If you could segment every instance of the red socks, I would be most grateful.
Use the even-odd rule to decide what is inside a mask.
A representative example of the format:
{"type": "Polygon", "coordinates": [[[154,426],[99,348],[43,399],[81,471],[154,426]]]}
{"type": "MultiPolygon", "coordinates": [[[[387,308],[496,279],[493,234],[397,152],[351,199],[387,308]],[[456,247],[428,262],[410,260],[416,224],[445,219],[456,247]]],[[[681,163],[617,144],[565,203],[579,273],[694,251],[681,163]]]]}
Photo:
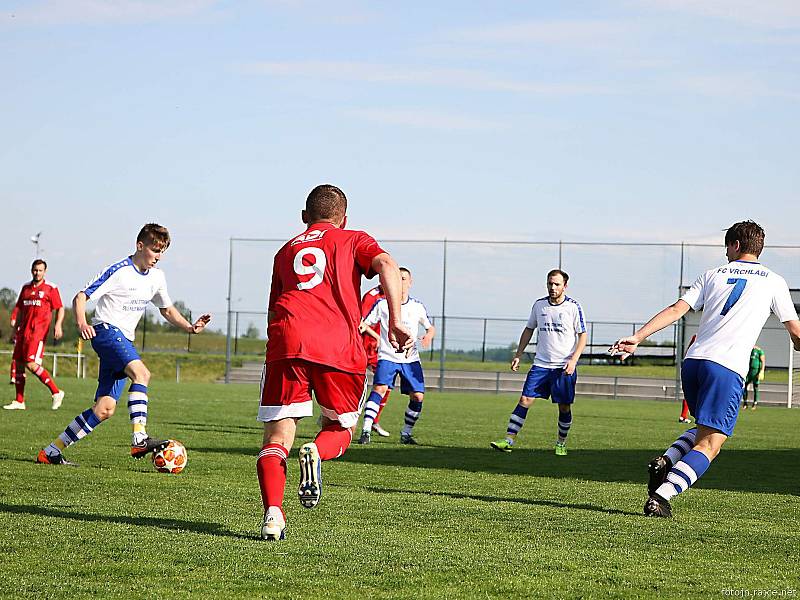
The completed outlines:
{"type": "Polygon", "coordinates": [[[48,371],[40,365],[36,365],[38,366],[33,370],[34,374],[38,377],[43,384],[47,386],[51,393],[51,394],[55,394],[59,392],[59,388],[57,387],[55,383],[52,379],[48,371]]]}
{"type": "Polygon", "coordinates": [[[680,417],[682,419],[687,419],[689,414],[689,408],[687,403],[685,399],[683,401],[682,411],[680,417]]]}
{"type": "Polygon", "coordinates": [[[349,446],[352,440],[352,434],[350,430],[342,427],[338,423],[327,426],[319,432],[314,441],[317,446],[321,460],[328,460],[336,458],[342,455],[349,446]]]}
{"type": "Polygon", "coordinates": [[[22,373],[17,373],[15,380],[15,384],[16,396],[15,401],[20,403],[24,403],[24,393],[26,377],[24,372],[22,373]]]}
{"type": "Polygon", "coordinates": [[[287,468],[286,461],[289,452],[281,444],[267,444],[262,448],[257,461],[257,471],[263,504],[265,510],[271,506],[282,507],[285,489],[287,468]]]}

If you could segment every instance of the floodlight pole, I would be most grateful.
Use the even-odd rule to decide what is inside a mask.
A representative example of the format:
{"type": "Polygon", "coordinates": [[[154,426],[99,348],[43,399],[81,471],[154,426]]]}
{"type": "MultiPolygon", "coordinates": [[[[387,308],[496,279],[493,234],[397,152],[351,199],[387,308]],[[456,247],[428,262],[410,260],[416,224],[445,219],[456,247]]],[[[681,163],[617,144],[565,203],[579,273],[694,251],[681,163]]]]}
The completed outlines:
{"type": "Polygon", "coordinates": [[[231,356],[231,308],[232,286],[233,249],[233,238],[229,238],[229,272],[228,283],[227,306],[227,321],[226,344],[225,379],[226,384],[230,382],[231,356]]]}
{"type": "Polygon", "coordinates": [[[793,343],[791,339],[789,341],[789,351],[788,374],[789,375],[788,382],[788,387],[787,408],[792,408],[793,396],[793,381],[794,359],[794,354],[795,352],[793,343]]]}
{"type": "Polygon", "coordinates": [[[445,344],[446,338],[446,303],[447,269],[447,239],[443,239],[443,277],[442,282],[441,335],[441,340],[439,366],[439,392],[444,391],[445,358],[446,352],[446,348],[445,344]]]}
{"type": "MultiPolygon", "coordinates": [[[[675,369],[674,392],[675,400],[680,402],[681,374],[681,362],[682,354],[685,342],[685,317],[681,317],[675,325],[676,329],[675,340],[675,369]]],[[[682,290],[684,277],[684,264],[685,242],[681,241],[678,295],[680,298],[682,290]]]]}

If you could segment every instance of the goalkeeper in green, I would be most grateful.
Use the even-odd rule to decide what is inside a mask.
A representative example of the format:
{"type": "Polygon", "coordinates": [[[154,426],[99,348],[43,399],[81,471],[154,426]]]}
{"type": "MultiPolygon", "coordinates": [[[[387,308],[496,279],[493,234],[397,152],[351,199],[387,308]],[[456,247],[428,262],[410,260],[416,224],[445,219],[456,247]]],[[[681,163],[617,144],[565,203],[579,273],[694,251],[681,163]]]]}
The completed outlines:
{"type": "Polygon", "coordinates": [[[759,395],[759,384],[764,379],[765,367],[765,353],[760,347],[756,346],[751,351],[749,366],[749,370],[744,385],[742,409],[747,409],[748,393],[748,385],[752,383],[753,389],[753,400],[752,409],[755,409],[758,403],[759,395]]]}

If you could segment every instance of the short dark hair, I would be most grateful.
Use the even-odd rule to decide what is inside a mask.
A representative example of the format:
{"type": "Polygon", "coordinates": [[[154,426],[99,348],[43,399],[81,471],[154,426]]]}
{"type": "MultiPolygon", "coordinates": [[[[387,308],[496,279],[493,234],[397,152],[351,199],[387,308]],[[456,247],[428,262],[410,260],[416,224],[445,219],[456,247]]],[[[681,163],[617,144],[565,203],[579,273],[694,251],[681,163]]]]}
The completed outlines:
{"type": "Polygon", "coordinates": [[[763,250],[764,245],[765,233],[762,227],[752,220],[749,220],[736,223],[726,230],[725,239],[726,246],[739,242],[739,252],[747,254],[752,254],[758,257],[763,250]]]}
{"type": "Polygon", "coordinates": [[[40,264],[44,265],[45,270],[47,270],[47,263],[42,259],[36,259],[32,262],[31,269],[32,271],[36,266],[40,264]]]}
{"type": "Polygon", "coordinates": [[[152,246],[156,245],[160,246],[162,251],[167,249],[169,247],[171,240],[167,228],[155,223],[149,223],[144,225],[137,236],[136,242],[141,242],[146,246],[152,246]]]}
{"type": "Polygon", "coordinates": [[[564,271],[560,269],[552,269],[552,270],[548,272],[547,277],[548,281],[550,277],[557,275],[561,275],[563,279],[565,285],[566,285],[569,279],[569,275],[564,271]]]}
{"type": "Polygon", "coordinates": [[[343,191],[337,187],[329,184],[322,184],[312,189],[307,198],[306,203],[306,214],[309,222],[328,221],[340,220],[345,216],[347,207],[347,199],[343,191]]]}
{"type": "Polygon", "coordinates": [[[411,270],[405,267],[399,267],[399,271],[403,271],[409,274],[410,277],[411,275],[411,270]]]}

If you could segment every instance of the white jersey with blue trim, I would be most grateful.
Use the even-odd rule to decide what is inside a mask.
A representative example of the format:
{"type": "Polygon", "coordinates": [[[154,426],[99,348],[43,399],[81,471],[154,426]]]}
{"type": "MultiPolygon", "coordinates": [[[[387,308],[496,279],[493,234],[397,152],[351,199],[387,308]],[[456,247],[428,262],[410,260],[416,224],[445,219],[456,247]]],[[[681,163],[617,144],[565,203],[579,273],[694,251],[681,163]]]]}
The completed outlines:
{"type": "Polygon", "coordinates": [[[131,256],[107,267],[91,280],[82,291],[89,298],[96,301],[96,306],[92,324],[108,323],[119,328],[128,340],[134,341],[135,337],[135,329],[149,302],[153,302],[158,309],[167,308],[173,304],[168,294],[164,272],[157,268],[152,268],[145,272],[141,272],[134,266],[131,256]]]}
{"type": "Polygon", "coordinates": [[[582,307],[577,301],[565,295],[563,302],[556,304],[552,304],[548,297],[541,298],[534,302],[526,327],[538,331],[534,366],[549,368],[563,368],[571,358],[577,345],[578,335],[586,332],[586,321],[582,307]]]}
{"type": "MultiPolygon", "coordinates": [[[[378,360],[388,360],[395,363],[410,363],[420,361],[419,353],[415,343],[407,353],[395,351],[388,338],[388,324],[389,314],[387,301],[385,298],[378,301],[364,320],[367,325],[372,326],[380,322],[380,338],[378,360]]],[[[403,324],[412,335],[416,338],[418,334],[420,325],[427,331],[432,326],[424,305],[416,299],[409,297],[407,301],[401,305],[401,319],[403,324]]]]}
{"type": "Polygon", "coordinates": [[[687,352],[686,358],[709,360],[719,364],[745,377],[748,371],[750,354],[771,311],[783,322],[798,318],[789,289],[784,279],[760,263],[744,261],[735,261],[708,271],[699,277],[681,299],[695,310],[703,310],[696,339],[687,352]]]}

